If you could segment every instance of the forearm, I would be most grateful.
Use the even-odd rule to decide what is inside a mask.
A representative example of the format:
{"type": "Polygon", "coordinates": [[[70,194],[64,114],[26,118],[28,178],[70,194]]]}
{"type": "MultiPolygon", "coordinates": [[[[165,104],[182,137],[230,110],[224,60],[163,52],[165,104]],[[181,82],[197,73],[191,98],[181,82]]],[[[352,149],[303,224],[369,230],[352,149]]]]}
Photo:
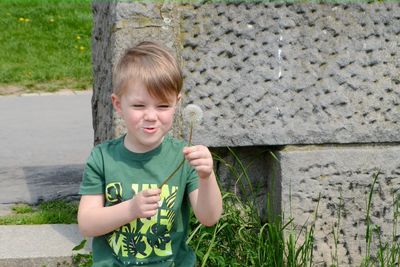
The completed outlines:
{"type": "Polygon", "coordinates": [[[203,224],[207,226],[211,226],[217,223],[222,213],[222,199],[218,184],[215,175],[213,171],[209,178],[204,179],[200,178],[199,181],[199,186],[198,190],[197,199],[195,202],[195,206],[193,209],[198,220],[203,224]]]}
{"type": "Polygon", "coordinates": [[[108,207],[86,207],[83,209],[79,208],[78,217],[79,228],[82,234],[87,237],[92,236],[100,236],[110,232],[128,223],[134,219],[134,216],[131,211],[129,201],[124,201],[124,202],[108,207]]]}

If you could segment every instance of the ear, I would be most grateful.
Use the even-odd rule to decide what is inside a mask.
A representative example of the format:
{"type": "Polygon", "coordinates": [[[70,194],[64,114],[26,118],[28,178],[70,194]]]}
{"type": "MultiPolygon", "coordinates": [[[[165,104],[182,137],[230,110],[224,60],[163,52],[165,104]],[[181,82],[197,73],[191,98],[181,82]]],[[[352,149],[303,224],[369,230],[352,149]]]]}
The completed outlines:
{"type": "Polygon", "coordinates": [[[181,93],[179,93],[177,97],[177,104],[180,104],[181,98],[181,93]]]}
{"type": "Polygon", "coordinates": [[[111,97],[112,103],[115,110],[118,114],[121,114],[122,110],[121,112],[121,102],[120,97],[114,94],[112,94],[111,97]]]}

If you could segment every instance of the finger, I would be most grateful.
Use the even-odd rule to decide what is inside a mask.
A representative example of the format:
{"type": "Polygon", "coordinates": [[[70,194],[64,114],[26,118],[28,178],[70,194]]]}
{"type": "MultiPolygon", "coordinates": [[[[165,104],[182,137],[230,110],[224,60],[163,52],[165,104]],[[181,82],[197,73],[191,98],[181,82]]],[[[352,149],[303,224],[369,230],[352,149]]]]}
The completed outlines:
{"type": "Polygon", "coordinates": [[[157,210],[153,210],[148,212],[151,218],[152,217],[156,215],[158,211],[157,210]]]}
{"type": "Polygon", "coordinates": [[[143,196],[148,197],[159,195],[161,194],[161,190],[157,188],[153,188],[155,189],[148,189],[143,191],[143,196]]]}
{"type": "Polygon", "coordinates": [[[158,195],[154,196],[146,197],[144,201],[147,204],[151,204],[158,203],[160,201],[160,197],[161,196],[158,195]]]}
{"type": "Polygon", "coordinates": [[[157,210],[150,210],[152,211],[148,211],[144,212],[144,214],[143,218],[148,218],[146,219],[151,220],[151,217],[155,216],[157,214],[157,210]]]}
{"type": "Polygon", "coordinates": [[[190,165],[193,166],[198,166],[204,164],[204,163],[203,159],[199,159],[195,158],[196,159],[190,159],[188,160],[190,165]]]}
{"type": "Polygon", "coordinates": [[[184,147],[183,152],[185,154],[187,154],[203,150],[203,146],[199,145],[195,145],[197,146],[184,147]]]}
{"type": "Polygon", "coordinates": [[[207,153],[203,151],[194,151],[196,152],[191,152],[185,155],[185,157],[187,160],[202,159],[208,159],[209,157],[208,153],[207,153]]]}
{"type": "Polygon", "coordinates": [[[183,151],[184,154],[187,154],[191,152],[191,151],[190,147],[184,147],[182,151],[183,151]]]}
{"type": "Polygon", "coordinates": [[[152,204],[148,204],[144,205],[144,210],[147,211],[153,211],[158,209],[159,207],[158,203],[154,203],[152,204]]]}
{"type": "Polygon", "coordinates": [[[192,159],[194,160],[190,160],[189,163],[191,166],[196,167],[205,166],[203,167],[211,168],[212,166],[212,164],[206,159],[192,159]]]}

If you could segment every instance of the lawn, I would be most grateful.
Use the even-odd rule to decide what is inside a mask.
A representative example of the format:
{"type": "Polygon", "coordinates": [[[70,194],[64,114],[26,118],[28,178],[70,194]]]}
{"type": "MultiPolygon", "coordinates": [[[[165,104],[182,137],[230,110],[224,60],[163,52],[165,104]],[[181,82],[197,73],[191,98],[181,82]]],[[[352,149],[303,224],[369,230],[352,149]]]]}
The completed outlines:
{"type": "Polygon", "coordinates": [[[11,215],[0,216],[0,225],[14,225],[37,224],[52,224],[67,223],[65,224],[77,223],[77,216],[78,204],[75,202],[69,202],[61,200],[51,200],[53,201],[43,202],[35,206],[24,204],[17,204],[13,206],[11,215]]]}
{"type": "Polygon", "coordinates": [[[77,89],[87,89],[91,87],[92,79],[90,38],[92,25],[91,0],[1,0],[0,5],[0,49],[3,53],[0,53],[0,87],[20,86],[28,91],[55,91],[62,88],[77,89]]]}

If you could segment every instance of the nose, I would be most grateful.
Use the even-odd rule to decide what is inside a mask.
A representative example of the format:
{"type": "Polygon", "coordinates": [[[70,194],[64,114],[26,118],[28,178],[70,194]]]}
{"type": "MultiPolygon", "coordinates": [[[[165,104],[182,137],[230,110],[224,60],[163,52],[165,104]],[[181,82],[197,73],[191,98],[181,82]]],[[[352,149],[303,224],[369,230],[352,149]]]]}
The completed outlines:
{"type": "Polygon", "coordinates": [[[145,110],[144,119],[150,121],[156,120],[157,116],[157,112],[154,108],[150,107],[145,110]]]}

